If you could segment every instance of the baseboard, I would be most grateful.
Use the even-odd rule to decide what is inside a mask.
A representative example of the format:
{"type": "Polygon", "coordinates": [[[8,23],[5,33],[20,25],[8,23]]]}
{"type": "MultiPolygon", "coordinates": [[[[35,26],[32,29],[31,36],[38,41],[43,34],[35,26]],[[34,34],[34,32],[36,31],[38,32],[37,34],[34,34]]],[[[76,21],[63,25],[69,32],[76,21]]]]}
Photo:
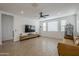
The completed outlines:
{"type": "Polygon", "coordinates": [[[13,39],[8,39],[10,40],[2,40],[2,42],[9,41],[13,41],[13,39]]]}

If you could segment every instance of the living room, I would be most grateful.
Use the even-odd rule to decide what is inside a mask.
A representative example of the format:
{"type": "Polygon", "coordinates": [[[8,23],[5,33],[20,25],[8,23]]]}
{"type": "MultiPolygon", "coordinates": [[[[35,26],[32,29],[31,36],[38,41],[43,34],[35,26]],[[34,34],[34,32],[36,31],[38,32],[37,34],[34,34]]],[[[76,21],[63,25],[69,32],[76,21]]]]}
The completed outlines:
{"type": "MultiPolygon", "coordinates": [[[[67,52],[68,51],[67,54],[65,49],[62,50],[62,48],[63,48],[61,44],[58,45],[58,43],[64,39],[65,35],[65,30],[66,32],[65,26],[68,24],[72,24],[74,29],[73,32],[73,37],[75,37],[79,36],[79,19],[78,21],[79,17],[79,6],[78,8],[79,4],[77,3],[65,3],[67,4],[63,3],[0,3],[0,55],[6,55],[19,56],[17,55],[22,56],[50,56],[67,55],[79,55],[78,48],[76,49],[73,48],[70,50],[74,51],[74,50],[77,52],[68,53],[70,51],[68,48],[67,52]],[[60,46],[61,48],[59,48],[60,46]],[[41,52],[38,52],[39,51],[41,52]]],[[[70,44],[71,46],[70,42],[69,41],[73,40],[72,39],[67,41],[69,45],[70,44]]]]}

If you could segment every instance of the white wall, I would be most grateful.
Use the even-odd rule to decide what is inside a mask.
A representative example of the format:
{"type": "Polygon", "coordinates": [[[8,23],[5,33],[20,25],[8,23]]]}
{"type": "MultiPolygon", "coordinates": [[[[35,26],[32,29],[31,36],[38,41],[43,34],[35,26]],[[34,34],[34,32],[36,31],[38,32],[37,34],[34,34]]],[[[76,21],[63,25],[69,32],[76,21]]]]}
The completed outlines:
{"type": "MultiPolygon", "coordinates": [[[[18,41],[19,40],[19,35],[20,33],[24,32],[24,26],[25,24],[34,25],[36,26],[36,32],[39,32],[39,22],[38,19],[37,20],[29,19],[27,17],[23,17],[18,15],[13,15],[14,16],[14,41],[18,41]]],[[[59,32],[46,32],[46,33],[42,32],[43,35],[47,36],[52,38],[53,37],[53,38],[60,38],[61,39],[63,37],[63,34],[59,32]]],[[[60,18],[57,18],[58,20],[61,20],[61,19],[64,20],[64,19],[67,19],[70,22],[74,24],[74,20],[71,21],[70,19],[74,19],[74,17],[67,17],[67,18],[62,18],[61,16],[60,18]],[[70,21],[69,20],[70,20],[70,21]]],[[[0,13],[0,44],[2,40],[1,38],[2,37],[2,33],[1,33],[1,13],[0,13]]],[[[79,13],[77,17],[79,23],[79,13]]],[[[78,29],[77,29],[79,33],[79,26],[78,26],[78,29]]],[[[6,13],[4,12],[5,14],[8,14],[8,13],[6,13]]],[[[9,14],[9,15],[11,15],[9,14]]]]}
{"type": "MultiPolygon", "coordinates": [[[[41,34],[42,36],[52,38],[59,39],[63,39],[64,38],[64,34],[65,33],[61,32],[61,27],[59,26],[58,25],[59,31],[55,32],[51,31],[50,32],[46,31],[47,32],[42,31],[41,34]]],[[[75,23],[75,19],[76,21],[75,16],[76,15],[71,15],[63,17],[53,19],[49,19],[49,20],[43,22],[47,22],[51,21],[56,20],[60,23],[58,24],[62,24],[59,22],[62,20],[67,20],[67,23],[70,23],[74,25],[74,28],[76,26],[75,23]]],[[[75,33],[76,29],[74,29],[74,30],[75,34],[76,32],[75,33]]],[[[42,26],[42,25],[43,24],[39,25],[42,26]]],[[[42,21],[41,20],[41,22],[42,22],[42,21]]]]}
{"type": "Polygon", "coordinates": [[[19,34],[23,32],[24,32],[24,26],[25,24],[34,25],[36,26],[36,32],[40,31],[39,30],[39,24],[38,20],[29,19],[26,17],[21,16],[9,13],[2,11],[0,11],[0,44],[2,41],[2,35],[1,31],[2,33],[1,28],[1,14],[5,14],[10,15],[14,17],[14,41],[18,41],[19,39],[19,34]]]}
{"type": "Polygon", "coordinates": [[[14,41],[18,41],[19,39],[19,35],[24,32],[24,25],[26,24],[31,25],[35,25],[36,27],[36,32],[40,31],[38,29],[38,21],[37,20],[29,19],[25,17],[19,16],[14,16],[14,35],[15,33],[14,37],[14,41]]]}
{"type": "MultiPolygon", "coordinates": [[[[13,15],[14,16],[14,41],[18,41],[19,40],[19,35],[20,35],[20,33],[24,32],[24,26],[25,24],[34,25],[36,26],[36,32],[39,32],[39,22],[38,19],[37,20],[29,19],[27,17],[23,17],[18,15],[13,15]]],[[[52,38],[53,37],[53,38],[60,38],[61,39],[63,37],[63,34],[59,32],[46,32],[46,33],[45,32],[42,32],[43,35],[45,36],[51,37],[52,38]]],[[[70,19],[74,19],[74,17],[66,17],[66,18],[62,17],[57,18],[58,20],[64,20],[64,19],[67,19],[67,21],[68,21],[74,24],[74,20],[72,20],[72,22],[71,21],[70,19]],[[70,21],[69,20],[70,20],[70,21]]],[[[0,36],[1,36],[1,32],[0,32],[0,36]]],[[[8,13],[5,13],[5,14],[8,14],[8,13]]],[[[55,20],[56,18],[54,19],[55,20]]],[[[1,26],[0,26],[1,27],[1,26]]],[[[1,31],[1,30],[0,31],[1,31]]],[[[1,38],[1,37],[0,37],[1,38]]]]}

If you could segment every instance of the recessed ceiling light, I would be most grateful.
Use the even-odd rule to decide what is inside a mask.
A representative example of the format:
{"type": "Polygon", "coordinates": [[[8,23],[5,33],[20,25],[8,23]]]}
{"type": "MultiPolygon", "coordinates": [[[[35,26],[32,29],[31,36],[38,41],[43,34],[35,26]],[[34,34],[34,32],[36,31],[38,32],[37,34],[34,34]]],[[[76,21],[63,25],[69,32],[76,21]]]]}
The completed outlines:
{"type": "Polygon", "coordinates": [[[24,11],[22,9],[21,14],[24,14],[24,11]]]}

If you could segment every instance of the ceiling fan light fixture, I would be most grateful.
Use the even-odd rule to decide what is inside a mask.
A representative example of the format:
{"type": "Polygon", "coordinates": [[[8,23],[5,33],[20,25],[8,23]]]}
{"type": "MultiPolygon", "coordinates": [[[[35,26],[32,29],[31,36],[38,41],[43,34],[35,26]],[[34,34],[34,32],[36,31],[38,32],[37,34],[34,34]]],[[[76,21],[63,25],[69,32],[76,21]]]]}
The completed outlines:
{"type": "Polygon", "coordinates": [[[21,10],[21,14],[24,14],[24,12],[25,11],[21,10]]]}

